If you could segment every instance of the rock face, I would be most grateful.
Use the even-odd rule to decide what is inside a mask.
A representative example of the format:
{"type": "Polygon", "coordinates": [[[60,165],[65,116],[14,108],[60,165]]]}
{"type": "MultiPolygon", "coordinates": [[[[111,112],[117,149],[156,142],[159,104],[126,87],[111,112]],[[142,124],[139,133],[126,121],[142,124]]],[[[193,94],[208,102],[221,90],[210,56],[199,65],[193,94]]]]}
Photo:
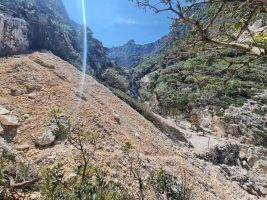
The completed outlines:
{"type": "Polygon", "coordinates": [[[28,27],[29,25],[25,20],[3,14],[0,14],[0,47],[1,51],[0,52],[0,56],[17,53],[24,52],[29,48],[28,33],[28,27]]]}
{"type": "MultiPolygon", "coordinates": [[[[70,20],[61,0],[49,0],[45,1],[39,0],[0,0],[0,57],[12,54],[24,53],[33,49],[44,49],[49,50],[58,56],[68,61],[73,63],[79,68],[81,61],[81,53],[83,50],[83,30],[82,26],[70,20]]],[[[101,69],[110,65],[110,64],[105,55],[105,51],[106,51],[101,42],[92,37],[91,29],[88,29],[88,63],[95,74],[97,75],[101,69]]]]}

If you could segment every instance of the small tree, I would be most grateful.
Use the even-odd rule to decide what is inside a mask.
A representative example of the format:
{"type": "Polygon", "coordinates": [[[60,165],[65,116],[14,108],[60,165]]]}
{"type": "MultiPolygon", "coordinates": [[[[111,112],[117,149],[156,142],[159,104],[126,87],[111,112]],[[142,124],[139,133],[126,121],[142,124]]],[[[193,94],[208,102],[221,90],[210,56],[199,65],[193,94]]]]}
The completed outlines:
{"type": "Polygon", "coordinates": [[[66,137],[68,141],[75,149],[79,151],[78,165],[75,169],[75,176],[68,178],[65,177],[63,165],[58,163],[50,168],[43,170],[42,188],[41,189],[42,199],[46,200],[50,199],[54,200],[58,199],[75,200],[89,200],[93,199],[104,200],[131,200],[132,198],[120,184],[107,179],[107,174],[101,167],[94,164],[94,154],[99,148],[99,135],[91,132],[85,131],[82,126],[73,127],[71,124],[69,129],[64,129],[60,119],[62,115],[54,114],[52,116],[52,120],[57,122],[57,130],[63,130],[57,134],[62,135],[67,134],[66,137]]]}
{"type": "Polygon", "coordinates": [[[152,10],[156,13],[164,12],[168,11],[173,13],[176,15],[173,19],[175,25],[183,24],[190,26],[197,35],[199,40],[220,47],[229,48],[250,53],[259,56],[266,56],[267,52],[266,50],[267,46],[266,33],[266,29],[254,36],[249,28],[249,27],[253,21],[262,14],[266,14],[267,10],[267,1],[263,0],[188,0],[183,1],[179,0],[129,0],[137,3],[138,6],[145,9],[147,8],[152,10]],[[243,43],[239,40],[246,31],[251,39],[250,42],[243,43]]]}

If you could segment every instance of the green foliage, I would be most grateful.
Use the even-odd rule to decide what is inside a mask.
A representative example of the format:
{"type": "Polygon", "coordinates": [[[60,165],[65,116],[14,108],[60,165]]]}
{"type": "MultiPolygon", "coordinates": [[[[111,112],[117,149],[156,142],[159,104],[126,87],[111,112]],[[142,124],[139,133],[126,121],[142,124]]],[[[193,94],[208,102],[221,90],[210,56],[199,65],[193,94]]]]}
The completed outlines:
{"type": "Polygon", "coordinates": [[[119,89],[125,92],[129,89],[129,83],[127,79],[123,76],[119,74],[116,70],[112,68],[107,68],[102,75],[102,77],[105,83],[112,87],[119,89]]]}
{"type": "Polygon", "coordinates": [[[51,122],[52,125],[53,123],[56,127],[53,131],[54,136],[58,139],[66,139],[69,133],[71,128],[71,124],[70,119],[63,116],[62,112],[58,109],[53,109],[50,114],[51,122]]]}
{"type": "Polygon", "coordinates": [[[151,181],[152,185],[158,196],[162,196],[163,199],[176,200],[191,200],[193,196],[192,195],[191,190],[186,187],[186,184],[184,180],[182,183],[179,183],[177,179],[177,178],[167,173],[165,170],[161,169],[159,170],[154,172],[151,177],[151,181]]]}
{"type": "Polygon", "coordinates": [[[186,138],[183,135],[180,131],[163,122],[153,113],[144,105],[138,102],[128,95],[121,91],[116,89],[111,88],[112,92],[117,96],[128,104],[134,109],[138,112],[148,120],[152,122],[156,127],[167,135],[172,139],[175,141],[179,140],[177,141],[187,142],[186,138]]]}
{"type": "MultiPolygon", "coordinates": [[[[212,105],[219,106],[223,108],[227,108],[231,105],[240,106],[249,98],[253,98],[253,96],[262,91],[267,86],[266,65],[266,60],[260,59],[249,64],[251,65],[239,71],[235,74],[235,69],[240,67],[243,64],[234,64],[227,69],[226,69],[230,62],[244,63],[249,61],[253,57],[228,49],[223,49],[218,51],[210,51],[182,61],[178,61],[171,64],[154,72],[149,74],[150,80],[149,87],[143,84],[139,84],[139,89],[142,95],[140,95],[142,101],[154,101],[154,96],[156,95],[160,112],[161,114],[168,115],[176,115],[181,112],[189,112],[192,108],[201,106],[212,105]],[[145,95],[142,94],[146,91],[145,95]]],[[[163,61],[159,60],[157,66],[163,61]]]]}
{"type": "Polygon", "coordinates": [[[22,194],[27,192],[37,190],[38,188],[38,184],[35,184],[38,178],[37,176],[38,176],[37,172],[33,166],[25,162],[17,160],[15,155],[11,152],[4,150],[0,149],[0,199],[7,200],[15,199],[19,197],[17,194],[18,192],[22,192],[21,197],[22,199],[26,195],[22,194]]]}
{"type": "Polygon", "coordinates": [[[126,152],[131,151],[129,150],[133,149],[133,147],[131,141],[129,141],[125,142],[125,143],[122,147],[123,151],[126,152]]]}
{"type": "Polygon", "coordinates": [[[94,200],[129,200],[134,199],[127,192],[120,184],[113,181],[107,179],[107,174],[100,167],[96,166],[88,166],[86,170],[86,174],[83,176],[83,168],[84,167],[80,166],[75,170],[76,172],[74,176],[66,179],[64,179],[64,170],[62,164],[57,164],[50,168],[43,171],[42,174],[43,178],[42,183],[41,194],[43,200],[94,200]]]}

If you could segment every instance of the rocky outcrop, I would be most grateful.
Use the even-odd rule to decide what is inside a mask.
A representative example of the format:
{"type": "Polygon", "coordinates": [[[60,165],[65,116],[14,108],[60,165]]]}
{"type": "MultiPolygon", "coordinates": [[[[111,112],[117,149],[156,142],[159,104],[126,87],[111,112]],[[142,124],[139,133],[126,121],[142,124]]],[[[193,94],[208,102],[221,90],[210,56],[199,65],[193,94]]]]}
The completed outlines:
{"type": "MultiPolygon", "coordinates": [[[[45,1],[39,0],[15,0],[11,1],[7,0],[0,0],[0,57],[15,54],[24,53],[30,50],[37,49],[45,49],[51,51],[58,56],[74,64],[79,69],[81,61],[81,53],[83,50],[83,27],[80,25],[70,20],[61,0],[49,0],[45,1]]],[[[98,74],[101,69],[110,66],[110,62],[106,59],[106,51],[101,42],[92,37],[92,33],[90,29],[88,29],[88,64],[92,70],[92,73],[98,74]]]]}
{"type": "Polygon", "coordinates": [[[223,145],[218,145],[214,147],[208,151],[203,154],[199,154],[198,157],[205,160],[210,162],[216,165],[220,164],[233,165],[237,165],[239,161],[239,148],[237,144],[227,143],[223,145]]]}
{"type": "Polygon", "coordinates": [[[29,24],[23,19],[18,18],[6,15],[7,14],[1,14],[0,12],[0,56],[4,56],[6,55],[24,52],[29,48],[29,43],[28,36],[29,30],[28,28],[29,24]]]}

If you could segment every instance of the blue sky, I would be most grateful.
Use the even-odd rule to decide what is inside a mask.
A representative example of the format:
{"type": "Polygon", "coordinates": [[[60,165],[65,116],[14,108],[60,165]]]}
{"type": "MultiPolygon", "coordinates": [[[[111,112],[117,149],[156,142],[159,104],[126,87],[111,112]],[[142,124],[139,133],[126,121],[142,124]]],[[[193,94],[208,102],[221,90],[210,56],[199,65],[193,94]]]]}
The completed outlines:
{"type": "MultiPolygon", "coordinates": [[[[150,11],[145,11],[137,7],[132,3],[127,0],[86,0],[86,9],[87,15],[88,25],[92,30],[96,38],[103,42],[104,46],[108,47],[117,46],[124,44],[130,40],[130,39],[134,39],[138,44],[143,44],[147,43],[152,42],[158,39],[169,32],[170,28],[170,19],[168,19],[171,13],[167,13],[155,14],[150,11]]],[[[63,1],[71,19],[79,23],[83,23],[82,20],[82,11],[81,4],[82,0],[63,0],[63,1]]]]}

